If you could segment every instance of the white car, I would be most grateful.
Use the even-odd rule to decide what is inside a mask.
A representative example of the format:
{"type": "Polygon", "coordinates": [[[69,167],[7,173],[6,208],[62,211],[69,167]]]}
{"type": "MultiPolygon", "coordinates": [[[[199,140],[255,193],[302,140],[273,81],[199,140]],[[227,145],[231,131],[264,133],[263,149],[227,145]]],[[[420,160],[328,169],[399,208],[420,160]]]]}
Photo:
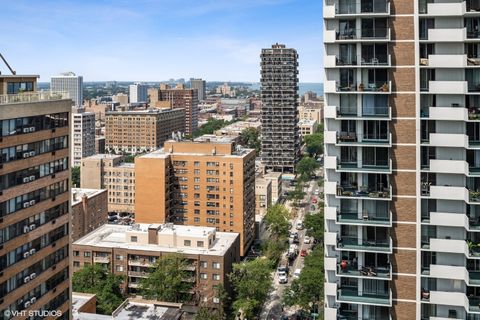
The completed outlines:
{"type": "Polygon", "coordinates": [[[298,278],[299,278],[301,271],[302,270],[298,268],[297,270],[296,268],[293,274],[293,278],[297,279],[298,278]]]}
{"type": "Polygon", "coordinates": [[[311,238],[309,236],[305,236],[304,240],[304,244],[310,244],[311,242],[311,238]]]}
{"type": "Polygon", "coordinates": [[[284,284],[288,282],[288,278],[286,272],[283,271],[278,273],[278,279],[280,280],[278,280],[280,284],[284,284]]]}
{"type": "Polygon", "coordinates": [[[297,222],[296,227],[297,230],[302,230],[304,228],[303,223],[301,220],[297,222]]]}
{"type": "Polygon", "coordinates": [[[319,190],[317,190],[319,189],[315,190],[314,195],[319,195],[319,190]]]}

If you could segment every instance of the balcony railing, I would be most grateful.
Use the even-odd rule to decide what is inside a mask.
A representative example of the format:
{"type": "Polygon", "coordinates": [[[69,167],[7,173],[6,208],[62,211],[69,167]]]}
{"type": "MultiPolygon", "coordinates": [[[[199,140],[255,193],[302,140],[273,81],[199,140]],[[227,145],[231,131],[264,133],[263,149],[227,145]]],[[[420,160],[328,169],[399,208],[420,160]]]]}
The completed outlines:
{"type": "Polygon", "coordinates": [[[339,5],[336,8],[336,14],[352,14],[373,13],[377,13],[379,14],[384,13],[388,13],[388,1],[382,0],[377,0],[367,3],[364,1],[341,1],[339,5]]]}
{"type": "Polygon", "coordinates": [[[359,56],[361,57],[353,56],[336,56],[336,65],[339,66],[359,66],[357,65],[366,66],[388,66],[390,63],[388,55],[377,55],[373,56],[359,56]]]}
{"type": "Polygon", "coordinates": [[[390,143],[391,134],[387,132],[378,134],[358,134],[355,132],[347,132],[343,131],[337,133],[337,143],[354,143],[381,144],[390,143]]]}
{"type": "Polygon", "coordinates": [[[390,198],[391,194],[391,187],[385,187],[384,184],[379,184],[375,186],[363,186],[359,188],[347,184],[343,184],[339,186],[337,184],[337,196],[350,197],[356,197],[379,198],[390,198]]]}
{"type": "Polygon", "coordinates": [[[388,40],[390,33],[390,28],[380,28],[366,29],[362,28],[358,29],[352,28],[350,29],[346,29],[336,32],[336,40],[374,40],[376,39],[381,40],[388,40]]]}
{"type": "Polygon", "coordinates": [[[380,292],[376,293],[364,292],[360,289],[348,287],[343,287],[338,289],[337,294],[337,300],[344,302],[353,302],[370,304],[383,305],[391,305],[391,295],[388,293],[382,293],[380,292]]]}
{"type": "Polygon", "coordinates": [[[384,267],[380,267],[369,265],[356,267],[351,265],[346,266],[341,263],[337,265],[337,274],[341,276],[362,277],[370,277],[378,279],[383,279],[387,280],[391,279],[391,265],[384,267]]]}
{"type": "Polygon", "coordinates": [[[45,101],[55,100],[68,99],[70,95],[66,92],[60,92],[40,91],[35,92],[27,92],[16,94],[4,94],[0,95],[0,104],[19,103],[25,103],[45,101]]]}
{"type": "Polygon", "coordinates": [[[350,236],[341,236],[337,243],[337,247],[350,250],[372,251],[375,252],[391,252],[391,238],[383,239],[378,239],[372,240],[364,239],[360,240],[358,237],[350,236]]]}
{"type": "Polygon", "coordinates": [[[356,82],[339,82],[337,88],[337,92],[352,92],[356,91],[361,92],[382,92],[387,93],[391,91],[390,84],[389,86],[390,81],[369,81],[371,82],[357,84],[356,82]]]}
{"type": "Polygon", "coordinates": [[[353,213],[343,213],[341,212],[337,213],[337,222],[341,224],[355,224],[368,225],[391,226],[391,217],[390,213],[379,215],[373,213],[369,213],[364,211],[360,217],[357,212],[353,213]]]}

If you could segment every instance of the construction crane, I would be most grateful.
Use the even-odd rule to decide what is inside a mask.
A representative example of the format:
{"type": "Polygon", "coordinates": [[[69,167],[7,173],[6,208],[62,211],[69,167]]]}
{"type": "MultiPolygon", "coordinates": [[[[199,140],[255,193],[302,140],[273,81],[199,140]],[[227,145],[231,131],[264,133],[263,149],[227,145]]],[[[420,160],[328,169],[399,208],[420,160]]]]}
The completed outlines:
{"type": "Polygon", "coordinates": [[[6,60],[2,54],[0,52],[0,57],[8,68],[12,74],[12,75],[16,75],[16,71],[11,68],[11,67],[6,60]]]}

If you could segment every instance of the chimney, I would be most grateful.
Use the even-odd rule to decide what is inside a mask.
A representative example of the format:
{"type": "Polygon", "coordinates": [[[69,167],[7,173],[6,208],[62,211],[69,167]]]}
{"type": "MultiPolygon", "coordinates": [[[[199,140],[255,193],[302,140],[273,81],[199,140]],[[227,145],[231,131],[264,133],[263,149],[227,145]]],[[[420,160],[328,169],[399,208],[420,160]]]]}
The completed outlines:
{"type": "Polygon", "coordinates": [[[158,231],[159,227],[155,225],[150,225],[148,228],[148,243],[151,244],[158,244],[158,231]]]}

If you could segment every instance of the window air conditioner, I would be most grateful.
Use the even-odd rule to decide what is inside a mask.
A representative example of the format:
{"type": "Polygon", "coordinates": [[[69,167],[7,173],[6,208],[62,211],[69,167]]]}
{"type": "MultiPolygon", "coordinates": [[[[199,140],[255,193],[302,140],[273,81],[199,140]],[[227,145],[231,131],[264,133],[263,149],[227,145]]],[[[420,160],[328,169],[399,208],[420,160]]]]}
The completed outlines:
{"type": "Polygon", "coordinates": [[[28,276],[24,278],[24,283],[26,283],[30,281],[30,276],[28,276]]]}
{"type": "Polygon", "coordinates": [[[26,303],[25,301],[24,307],[27,308],[30,306],[30,302],[28,300],[26,303]]]}
{"type": "Polygon", "coordinates": [[[35,224],[31,224],[29,228],[30,231],[33,231],[36,227],[36,225],[35,224]]]}
{"type": "Polygon", "coordinates": [[[28,183],[30,181],[29,177],[24,177],[23,179],[23,183],[28,183]]]}
{"type": "Polygon", "coordinates": [[[30,279],[34,279],[36,277],[36,273],[33,273],[30,275],[30,279]]]}
{"type": "Polygon", "coordinates": [[[36,253],[36,249],[32,248],[34,249],[31,249],[29,253],[31,254],[29,255],[32,255],[36,253]]]}
{"type": "Polygon", "coordinates": [[[35,205],[36,201],[34,200],[30,200],[30,203],[29,201],[30,206],[31,206],[35,205]]]}
{"type": "Polygon", "coordinates": [[[30,255],[29,252],[25,252],[23,255],[24,258],[26,258],[30,255]]]}
{"type": "Polygon", "coordinates": [[[28,208],[30,206],[29,202],[25,202],[24,204],[23,202],[23,208],[28,208]]]}
{"type": "Polygon", "coordinates": [[[24,231],[23,229],[24,233],[28,233],[30,230],[28,226],[24,226],[24,231]]]}

